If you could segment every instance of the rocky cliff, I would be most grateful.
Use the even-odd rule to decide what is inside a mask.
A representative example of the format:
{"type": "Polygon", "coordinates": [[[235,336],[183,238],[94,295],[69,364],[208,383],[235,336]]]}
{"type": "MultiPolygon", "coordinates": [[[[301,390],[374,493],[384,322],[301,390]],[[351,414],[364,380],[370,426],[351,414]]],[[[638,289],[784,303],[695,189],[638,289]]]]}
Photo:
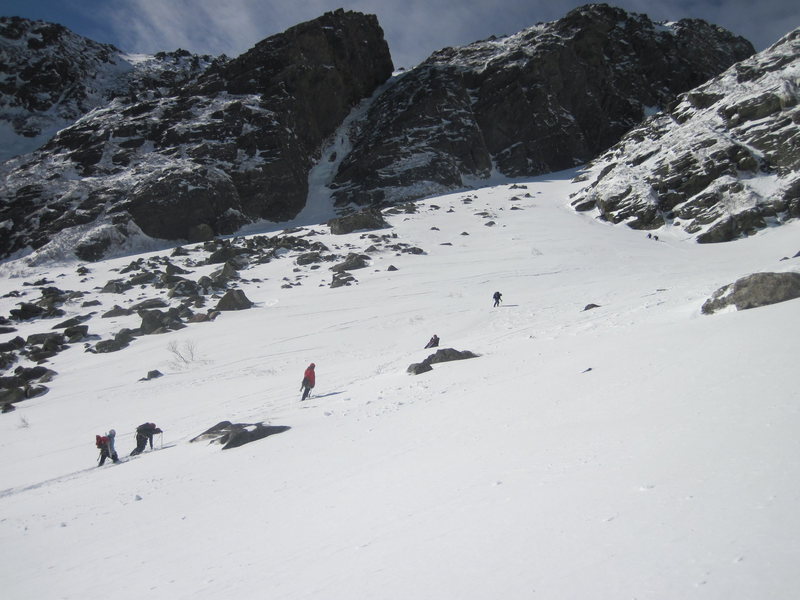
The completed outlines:
{"type": "Polygon", "coordinates": [[[594,161],[580,178],[588,184],[573,199],[575,209],[595,211],[600,218],[639,229],[677,229],[700,242],[727,241],[800,215],[800,29],[797,29],[763,52],[737,64],[721,75],[683,95],[664,112],[652,117],[626,135],[620,142],[594,161]]]}
{"type": "MultiPolygon", "coordinates": [[[[337,205],[377,205],[419,198],[480,181],[496,171],[509,176],[533,175],[582,164],[613,144],[647,115],[754,52],[750,43],[720,28],[695,19],[660,25],[606,5],[590,5],[575,10],[559,21],[536,25],[517,34],[439,51],[417,68],[392,78],[392,61],[376,17],[339,10],[266,39],[236,59],[196,57],[180,52],[158,57],[129,57],[109,46],[93,45],[59,27],[20,21],[6,27],[4,47],[38,52],[55,62],[62,46],[79,48],[78,56],[65,59],[76,74],[52,78],[52,106],[69,107],[75,123],[61,129],[36,151],[5,161],[0,168],[0,257],[67,249],[86,261],[141,247],[151,239],[199,241],[234,232],[245,224],[262,219],[280,222],[296,217],[308,199],[309,174],[332,139],[341,140],[337,155],[324,155],[330,176],[324,183],[337,205]],[[55,101],[77,82],[79,102],[55,101]]],[[[35,77],[22,68],[5,79],[7,105],[42,95],[24,91],[35,77]]],[[[28,102],[27,113],[54,111],[28,102]]]]}
{"type": "Polygon", "coordinates": [[[2,256],[55,242],[72,246],[79,257],[88,260],[98,259],[111,247],[123,246],[142,234],[151,238],[200,240],[233,232],[243,224],[263,217],[278,221],[292,217],[303,207],[307,192],[307,176],[323,141],[332,134],[353,106],[391,76],[392,63],[382,31],[374,16],[338,10],[264,40],[235,60],[214,62],[206,70],[157,96],[131,93],[115,96],[58,133],[38,151],[6,162],[0,169],[2,175],[0,225],[7,233],[0,250],[2,256]]]}
{"type": "Polygon", "coordinates": [[[750,43],[720,28],[698,20],[684,20],[667,25],[653,23],[648,17],[599,4],[577,8],[558,21],[536,25],[509,37],[493,38],[461,48],[445,48],[405,75],[380,96],[355,133],[353,151],[343,160],[333,184],[337,201],[364,204],[413,199],[463,186],[466,181],[488,177],[493,168],[507,176],[526,176],[555,171],[583,164],[614,143],[643,117],[754,52],[750,43]]]}
{"type": "Polygon", "coordinates": [[[203,72],[212,61],[212,57],[192,55],[186,51],[164,52],[153,56],[129,55],[110,45],[101,44],[76,34],[60,25],[12,17],[0,17],[0,162],[35,150],[61,129],[72,124],[83,115],[119,96],[157,97],[165,95],[203,72]]]}

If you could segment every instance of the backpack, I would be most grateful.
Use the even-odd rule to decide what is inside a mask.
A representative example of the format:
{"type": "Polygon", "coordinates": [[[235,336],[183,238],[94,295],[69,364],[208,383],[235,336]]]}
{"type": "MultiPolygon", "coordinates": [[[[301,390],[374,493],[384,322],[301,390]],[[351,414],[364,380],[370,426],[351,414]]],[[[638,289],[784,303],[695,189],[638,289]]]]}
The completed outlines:
{"type": "Polygon", "coordinates": [[[108,437],[99,435],[96,435],[96,447],[101,449],[107,445],[108,441],[108,437]]]}

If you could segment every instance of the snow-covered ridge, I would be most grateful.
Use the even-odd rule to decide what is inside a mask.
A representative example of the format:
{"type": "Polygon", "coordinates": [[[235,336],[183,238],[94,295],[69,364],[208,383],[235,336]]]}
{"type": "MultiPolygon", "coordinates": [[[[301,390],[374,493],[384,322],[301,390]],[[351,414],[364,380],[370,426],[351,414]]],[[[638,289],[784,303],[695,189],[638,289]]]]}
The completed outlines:
{"type": "Polygon", "coordinates": [[[0,146],[0,162],[35,150],[61,129],[73,123],[85,114],[119,96],[156,97],[165,93],[175,85],[183,83],[206,69],[212,61],[212,57],[192,55],[184,50],[151,56],[127,54],[111,45],[98,43],[55,24],[18,18],[0,17],[0,146]]]}
{"type": "Polygon", "coordinates": [[[800,216],[800,155],[796,151],[800,128],[800,30],[795,30],[768,49],[732,67],[718,77],[684,95],[668,111],[650,118],[623,138],[621,142],[593,162],[581,177],[588,185],[575,195],[573,203],[579,210],[593,210],[604,219],[642,229],[674,229],[704,242],[725,241],[800,216]]]}

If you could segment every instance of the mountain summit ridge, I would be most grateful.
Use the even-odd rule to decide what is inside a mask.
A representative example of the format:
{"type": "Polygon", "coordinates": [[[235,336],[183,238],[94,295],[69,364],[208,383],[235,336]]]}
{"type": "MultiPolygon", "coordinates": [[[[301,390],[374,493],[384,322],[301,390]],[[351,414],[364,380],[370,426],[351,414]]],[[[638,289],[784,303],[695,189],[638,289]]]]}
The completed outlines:
{"type": "Polygon", "coordinates": [[[498,174],[507,177],[533,176],[583,164],[619,140],[647,114],[754,52],[748,41],[697,19],[657,25],[644,16],[599,4],[577,8],[558,21],[537,25],[513,35],[437,52],[419,66],[393,78],[390,53],[376,17],[339,9],[264,40],[238,58],[201,59],[185,54],[182,63],[190,66],[167,85],[145,85],[158,93],[137,90],[133,78],[69,127],[63,128],[40,149],[0,164],[0,227],[9,234],[0,238],[0,257],[19,257],[53,244],[70,248],[81,260],[96,260],[160,241],[200,241],[234,233],[244,226],[258,221],[287,222],[299,214],[309,198],[309,176],[333,138],[346,138],[341,155],[325,154],[334,166],[323,186],[340,212],[367,205],[381,206],[464,188],[498,174]],[[346,120],[355,106],[364,117],[346,120]]]}

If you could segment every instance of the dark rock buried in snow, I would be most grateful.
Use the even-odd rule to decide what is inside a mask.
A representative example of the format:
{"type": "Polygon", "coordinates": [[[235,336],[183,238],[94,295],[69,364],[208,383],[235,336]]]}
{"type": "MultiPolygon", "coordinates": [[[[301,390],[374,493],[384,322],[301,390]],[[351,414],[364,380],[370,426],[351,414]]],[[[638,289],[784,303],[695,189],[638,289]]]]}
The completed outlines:
{"type": "Polygon", "coordinates": [[[291,428],[287,426],[274,426],[264,425],[261,422],[253,424],[237,423],[235,424],[228,421],[222,421],[189,441],[193,442],[207,440],[211,443],[218,443],[223,445],[223,449],[235,448],[271,435],[287,431],[291,428]]]}
{"type": "Polygon", "coordinates": [[[717,290],[702,306],[702,314],[711,314],[729,306],[735,306],[737,310],[745,310],[800,298],[800,273],[775,273],[768,272],[764,273],[756,273],[742,278],[717,290]]]}
{"type": "Polygon", "coordinates": [[[113,339],[100,341],[92,348],[87,351],[97,353],[107,353],[119,351],[127,347],[134,338],[133,333],[130,329],[123,329],[115,335],[113,339]]]}
{"type": "Polygon", "coordinates": [[[14,377],[22,384],[33,382],[45,383],[51,381],[57,374],[57,372],[42,366],[30,367],[20,367],[15,368],[14,377]]]}
{"type": "Polygon", "coordinates": [[[60,348],[65,343],[65,338],[63,334],[59,333],[43,333],[39,334],[35,334],[29,335],[26,341],[26,346],[40,345],[46,349],[55,350],[60,348]]]}
{"type": "Polygon", "coordinates": [[[355,277],[348,272],[344,271],[334,273],[332,281],[330,285],[331,288],[336,288],[344,286],[348,286],[357,281],[355,277]]]}
{"type": "Polygon", "coordinates": [[[78,342],[88,336],[88,325],[76,325],[64,329],[64,335],[69,343],[73,343],[78,342]]]}
{"type": "Polygon", "coordinates": [[[423,362],[427,362],[429,364],[433,364],[466,359],[475,358],[480,356],[470,351],[460,351],[450,348],[443,348],[426,358],[423,362]]]}
{"type": "Polygon", "coordinates": [[[218,311],[211,310],[206,313],[197,313],[193,315],[189,318],[187,320],[188,323],[197,323],[213,321],[219,315],[218,311]]]}
{"type": "Polygon", "coordinates": [[[599,307],[601,306],[593,303],[589,303],[591,304],[587,304],[584,308],[583,311],[588,311],[599,307]]]}
{"type": "Polygon", "coordinates": [[[221,268],[216,270],[210,275],[210,279],[214,282],[223,285],[229,281],[241,278],[240,277],[236,267],[231,261],[226,261],[221,268]]]}
{"type": "Polygon", "coordinates": [[[349,253],[343,262],[337,264],[330,268],[331,271],[338,272],[348,271],[366,268],[369,264],[369,257],[365,255],[354,253],[349,253]]]}
{"type": "Polygon", "coordinates": [[[90,319],[92,315],[90,314],[88,315],[80,315],[63,321],[58,324],[53,326],[52,329],[66,329],[71,327],[76,326],[90,319]]]}
{"type": "Polygon", "coordinates": [[[131,306],[131,309],[135,311],[153,309],[164,308],[169,306],[167,302],[160,298],[155,298],[151,299],[145,300],[131,306]]]}
{"type": "Polygon", "coordinates": [[[390,226],[383,217],[379,209],[369,208],[353,214],[332,219],[327,223],[333,234],[338,235],[350,233],[362,230],[373,230],[386,228],[390,226]]]}
{"type": "Polygon", "coordinates": [[[129,281],[117,280],[112,280],[107,282],[101,290],[100,289],[101,293],[110,293],[121,294],[131,289],[132,285],[129,281]]]}
{"type": "Polygon", "coordinates": [[[432,370],[432,364],[468,359],[480,356],[470,351],[460,351],[450,348],[443,348],[430,355],[420,363],[414,363],[407,368],[407,372],[413,374],[420,374],[432,370]]]}
{"type": "Polygon", "coordinates": [[[20,303],[19,308],[9,310],[11,318],[20,321],[24,321],[43,316],[46,310],[41,307],[30,303],[20,303]]]}
{"type": "Polygon", "coordinates": [[[139,381],[148,381],[157,378],[164,376],[162,375],[164,374],[157,370],[152,370],[150,371],[149,371],[146,377],[140,379],[139,381]]]}
{"type": "Polygon", "coordinates": [[[16,337],[6,342],[0,343],[0,352],[5,352],[9,351],[18,350],[24,347],[26,343],[24,338],[17,336],[16,337]]]}
{"type": "Polygon", "coordinates": [[[253,304],[246,296],[242,290],[234,289],[227,291],[217,304],[216,309],[218,311],[229,311],[242,310],[251,308],[253,304]]]}
{"type": "Polygon", "coordinates": [[[430,371],[432,371],[432,367],[427,363],[423,362],[421,363],[414,363],[410,365],[407,369],[408,373],[416,375],[424,373],[430,371]]]}
{"type": "MultiPolygon", "coordinates": [[[[32,386],[26,385],[22,387],[16,387],[4,389],[0,389],[0,404],[6,405],[18,402],[45,394],[49,389],[45,386],[32,386]]],[[[5,408],[3,412],[8,412],[5,408]]]]}
{"type": "Polygon", "coordinates": [[[113,308],[102,315],[101,318],[111,318],[123,316],[128,316],[134,313],[132,310],[115,305],[113,308]]]}
{"type": "Polygon", "coordinates": [[[184,328],[185,326],[181,320],[179,315],[180,309],[176,308],[171,308],[167,311],[153,310],[141,310],[137,312],[142,319],[140,327],[141,332],[146,335],[184,328]]]}

